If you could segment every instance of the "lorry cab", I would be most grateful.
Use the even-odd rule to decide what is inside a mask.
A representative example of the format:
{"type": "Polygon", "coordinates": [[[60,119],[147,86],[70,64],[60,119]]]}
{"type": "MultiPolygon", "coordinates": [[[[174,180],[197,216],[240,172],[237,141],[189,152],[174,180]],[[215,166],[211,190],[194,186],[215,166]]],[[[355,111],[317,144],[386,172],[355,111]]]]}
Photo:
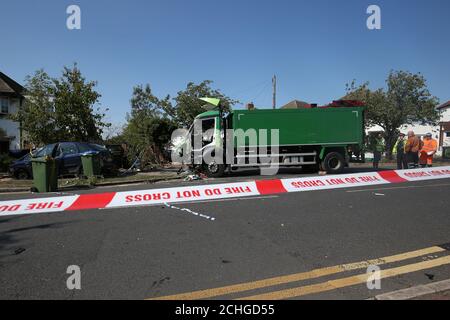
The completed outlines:
{"type": "Polygon", "coordinates": [[[191,155],[191,160],[193,164],[203,164],[203,157],[207,150],[222,147],[221,134],[221,126],[220,115],[218,111],[208,111],[201,114],[196,117],[189,131],[189,144],[191,155]]]}

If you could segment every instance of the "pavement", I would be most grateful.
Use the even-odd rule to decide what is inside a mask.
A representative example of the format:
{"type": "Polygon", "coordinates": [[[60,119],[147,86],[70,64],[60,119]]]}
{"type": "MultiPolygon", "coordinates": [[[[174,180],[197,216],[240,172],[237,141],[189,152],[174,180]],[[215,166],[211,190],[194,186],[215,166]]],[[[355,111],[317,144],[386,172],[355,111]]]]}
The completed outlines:
{"type": "MultiPolygon", "coordinates": [[[[168,181],[181,178],[181,176],[177,175],[176,170],[166,170],[164,171],[160,171],[148,172],[109,178],[99,178],[94,180],[74,178],[63,178],[59,179],[58,184],[59,185],[58,189],[63,192],[76,191],[86,189],[92,189],[97,187],[118,186],[127,186],[131,184],[149,184],[161,181],[168,181]]],[[[33,180],[17,180],[10,177],[0,178],[0,194],[29,193],[33,185],[33,180]]]]}
{"type": "Polygon", "coordinates": [[[430,284],[420,285],[413,287],[379,295],[375,297],[375,300],[450,300],[450,279],[441,281],[429,283],[430,284]]]}
{"type": "MultiPolygon", "coordinates": [[[[356,188],[282,194],[244,198],[212,200],[194,203],[66,212],[0,217],[0,299],[237,299],[368,299],[389,292],[450,279],[450,226],[449,205],[450,179],[356,188]],[[81,272],[81,290],[67,289],[68,266],[79,265],[81,272]],[[367,283],[367,266],[379,265],[379,286],[369,289],[367,283]],[[216,220],[202,219],[199,214],[210,216],[216,220]]],[[[194,182],[171,181],[153,184],[102,188],[101,192],[171,187],[185,185],[255,180],[254,171],[232,177],[194,182]]],[[[0,201],[31,197],[23,194],[0,195],[0,201]]],[[[299,171],[282,171],[278,178],[301,176],[299,171]]],[[[83,190],[76,193],[88,193],[93,191],[83,190]]],[[[348,169],[353,172],[367,169],[348,169]]],[[[49,195],[31,195],[38,198],[49,195]]]]}
{"type": "Polygon", "coordinates": [[[410,300],[446,300],[444,301],[450,300],[450,290],[446,290],[438,293],[435,293],[427,295],[420,296],[412,299],[410,300]]]}

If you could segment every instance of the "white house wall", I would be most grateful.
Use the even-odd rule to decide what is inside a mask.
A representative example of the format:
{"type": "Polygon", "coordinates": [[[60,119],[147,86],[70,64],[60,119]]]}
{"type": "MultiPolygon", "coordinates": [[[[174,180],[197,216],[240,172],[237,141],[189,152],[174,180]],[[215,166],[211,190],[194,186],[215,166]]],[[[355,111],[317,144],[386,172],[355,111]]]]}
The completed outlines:
{"type": "Polygon", "coordinates": [[[442,111],[442,116],[441,121],[444,122],[449,122],[450,120],[450,107],[448,107],[443,113],[442,111]]]}

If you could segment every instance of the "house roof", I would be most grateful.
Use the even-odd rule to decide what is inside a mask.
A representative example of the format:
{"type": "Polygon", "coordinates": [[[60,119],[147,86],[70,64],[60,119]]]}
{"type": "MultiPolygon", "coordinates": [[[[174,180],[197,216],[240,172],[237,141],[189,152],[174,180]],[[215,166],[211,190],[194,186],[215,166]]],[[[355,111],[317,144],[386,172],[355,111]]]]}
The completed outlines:
{"type": "Polygon", "coordinates": [[[438,110],[445,109],[450,107],[450,101],[447,101],[447,102],[437,107],[438,110]]]}
{"type": "Polygon", "coordinates": [[[281,107],[281,109],[297,109],[306,108],[310,107],[310,104],[306,102],[297,100],[294,100],[281,107]]]}
{"type": "Polygon", "coordinates": [[[21,97],[24,90],[24,88],[19,84],[15,81],[0,71],[0,94],[15,96],[17,96],[21,97]]]}

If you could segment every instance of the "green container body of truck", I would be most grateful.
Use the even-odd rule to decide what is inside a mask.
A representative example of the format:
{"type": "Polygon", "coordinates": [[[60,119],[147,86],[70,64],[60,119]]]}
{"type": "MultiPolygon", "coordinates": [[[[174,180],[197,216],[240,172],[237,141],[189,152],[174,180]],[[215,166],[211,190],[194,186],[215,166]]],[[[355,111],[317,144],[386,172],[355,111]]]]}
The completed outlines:
{"type": "MultiPolygon", "coordinates": [[[[233,111],[233,129],[241,129],[245,131],[249,129],[265,129],[269,130],[274,129],[279,129],[279,143],[284,146],[293,145],[323,145],[342,144],[346,145],[361,144],[364,139],[363,108],[359,107],[353,108],[339,108],[287,109],[240,111],[233,111]]],[[[267,144],[271,145],[270,138],[267,144]]]]}
{"type": "Polygon", "coordinates": [[[245,167],[265,167],[269,165],[283,167],[300,166],[309,171],[316,171],[323,170],[329,173],[340,173],[351,162],[364,162],[363,149],[365,139],[364,120],[365,108],[360,103],[356,106],[303,108],[298,109],[234,110],[224,116],[218,111],[209,111],[196,116],[193,127],[201,125],[203,136],[208,128],[215,132],[202,139],[201,149],[195,147],[193,143],[195,129],[190,128],[190,138],[191,154],[197,154],[197,158],[193,155],[190,159],[199,166],[198,156],[208,151],[214,153],[210,148],[221,149],[223,154],[223,161],[214,161],[207,163],[202,161],[200,165],[209,176],[216,177],[223,175],[227,168],[232,170],[245,167]],[[228,141],[224,129],[234,132],[232,147],[228,141]],[[262,150],[272,158],[269,162],[259,160],[262,150]],[[250,132],[258,133],[256,139],[250,132]],[[279,135],[272,136],[273,130],[279,135]]]}

